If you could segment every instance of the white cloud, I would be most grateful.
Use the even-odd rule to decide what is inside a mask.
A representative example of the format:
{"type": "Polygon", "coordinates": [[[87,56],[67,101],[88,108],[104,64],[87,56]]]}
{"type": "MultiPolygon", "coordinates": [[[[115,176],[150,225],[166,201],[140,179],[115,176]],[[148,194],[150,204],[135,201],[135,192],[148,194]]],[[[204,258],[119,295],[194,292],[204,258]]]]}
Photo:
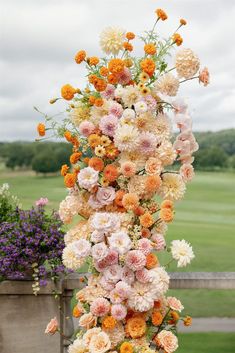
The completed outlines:
{"type": "MultiPolygon", "coordinates": [[[[75,64],[73,58],[76,51],[83,48],[91,55],[101,54],[98,43],[100,30],[109,25],[117,25],[131,31],[138,33],[150,28],[154,20],[154,10],[158,7],[164,8],[169,16],[169,21],[159,23],[159,32],[164,36],[174,30],[180,17],[186,18],[188,22],[187,26],[181,29],[185,47],[190,47],[200,56],[202,64],[209,67],[211,74],[211,84],[207,88],[191,82],[182,87],[180,93],[189,98],[194,121],[194,130],[214,130],[235,127],[234,104],[235,92],[234,88],[235,70],[234,63],[235,59],[234,34],[235,2],[231,0],[161,0],[42,0],[38,1],[26,0],[0,0],[1,11],[1,48],[0,71],[1,75],[0,92],[0,106],[2,139],[35,139],[35,127],[41,118],[33,109],[34,104],[47,113],[63,109],[63,102],[55,106],[49,106],[48,101],[51,97],[58,96],[61,86],[65,83],[70,83],[77,87],[83,87],[85,80],[85,71],[82,67],[75,64]]],[[[142,49],[138,44],[137,53],[142,49]]]]}

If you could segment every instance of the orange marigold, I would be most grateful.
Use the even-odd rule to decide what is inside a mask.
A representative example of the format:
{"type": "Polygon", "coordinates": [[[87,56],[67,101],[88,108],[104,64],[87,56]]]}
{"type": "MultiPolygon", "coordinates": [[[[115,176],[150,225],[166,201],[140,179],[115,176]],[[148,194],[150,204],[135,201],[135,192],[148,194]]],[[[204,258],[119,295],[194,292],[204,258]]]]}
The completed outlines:
{"type": "Polygon", "coordinates": [[[140,316],[136,316],[127,320],[126,327],[125,326],[126,332],[130,337],[134,339],[142,337],[145,334],[147,327],[145,320],[141,317],[140,316]]]}
{"type": "Polygon", "coordinates": [[[106,147],[106,154],[107,158],[111,159],[112,160],[113,160],[118,156],[119,152],[117,148],[116,148],[114,144],[110,144],[110,145],[106,147]]]}
{"type": "Polygon", "coordinates": [[[96,97],[94,96],[89,96],[89,103],[92,105],[94,105],[96,100],[96,97]]]}
{"type": "Polygon", "coordinates": [[[65,165],[62,165],[61,170],[61,175],[64,176],[68,173],[69,168],[67,164],[63,164],[65,165]]]}
{"type": "Polygon", "coordinates": [[[105,317],[102,323],[102,329],[112,329],[110,330],[114,329],[114,326],[115,328],[117,322],[115,318],[111,316],[107,316],[106,319],[105,317]]]}
{"type": "Polygon", "coordinates": [[[88,76],[88,81],[92,84],[94,84],[98,79],[98,77],[94,74],[92,74],[88,76]]]}
{"type": "Polygon", "coordinates": [[[143,227],[147,228],[151,227],[154,223],[154,220],[152,215],[148,212],[145,213],[139,217],[140,221],[140,223],[143,227]]]}
{"type": "Polygon", "coordinates": [[[76,175],[72,173],[67,173],[64,178],[64,182],[66,187],[68,188],[72,188],[75,185],[76,181],[76,175]]]}
{"type": "Polygon", "coordinates": [[[118,74],[122,72],[124,69],[124,65],[125,67],[123,60],[118,58],[113,58],[115,59],[111,59],[108,64],[108,68],[110,72],[114,74],[118,74]]]}
{"type": "Polygon", "coordinates": [[[37,131],[40,137],[41,136],[45,136],[45,130],[46,132],[45,125],[43,123],[39,123],[37,127],[37,131]]]}
{"type": "Polygon", "coordinates": [[[104,178],[111,182],[115,181],[116,180],[118,176],[118,172],[117,168],[113,165],[109,164],[111,165],[107,165],[104,169],[104,178]]]}
{"type": "Polygon", "coordinates": [[[154,253],[151,253],[147,255],[146,258],[146,268],[150,270],[151,269],[152,269],[157,266],[158,262],[158,258],[157,257],[154,253]]]}
{"type": "Polygon", "coordinates": [[[132,44],[128,42],[124,42],[123,45],[124,49],[131,52],[133,49],[133,45],[132,44]]]}
{"type": "Polygon", "coordinates": [[[89,145],[93,148],[94,148],[100,144],[100,136],[96,134],[91,134],[90,136],[89,134],[88,141],[89,145]]]}
{"type": "Polygon", "coordinates": [[[177,323],[180,318],[179,314],[175,311],[171,311],[170,314],[171,319],[169,321],[168,319],[168,324],[173,325],[177,323]]]}
{"type": "Polygon", "coordinates": [[[125,66],[129,68],[133,66],[133,61],[129,58],[127,58],[123,60],[125,66]]]}
{"type": "Polygon", "coordinates": [[[153,60],[149,58],[147,58],[143,59],[140,63],[140,65],[141,69],[151,77],[153,76],[155,69],[155,64],[153,60]]]}
{"type": "Polygon", "coordinates": [[[159,213],[159,217],[165,222],[168,223],[172,222],[173,218],[174,218],[174,214],[172,210],[168,208],[162,208],[159,213]]]}
{"type": "Polygon", "coordinates": [[[118,190],[116,193],[115,202],[117,205],[122,207],[123,206],[122,202],[123,196],[127,193],[123,190],[118,190]]]}
{"type": "Polygon", "coordinates": [[[96,98],[94,104],[95,106],[100,107],[104,104],[104,102],[102,98],[96,98]]]}
{"type": "Polygon", "coordinates": [[[62,86],[61,91],[61,95],[65,100],[69,100],[73,99],[76,92],[76,88],[75,90],[70,84],[65,84],[67,85],[62,86]]]}
{"type": "Polygon", "coordinates": [[[152,322],[154,326],[158,326],[162,323],[163,319],[163,318],[162,314],[158,311],[153,311],[151,319],[152,319],[152,322]]]}
{"type": "Polygon", "coordinates": [[[83,157],[83,162],[88,165],[89,163],[89,159],[90,161],[89,157],[85,157],[84,159],[83,157]]]}
{"type": "Polygon", "coordinates": [[[101,92],[105,90],[107,86],[107,82],[105,80],[101,79],[97,79],[94,83],[94,85],[95,89],[99,92],[101,92]]]}
{"type": "Polygon", "coordinates": [[[102,171],[104,168],[104,164],[103,160],[97,157],[92,157],[89,161],[88,165],[97,171],[102,171]]]}
{"type": "Polygon", "coordinates": [[[134,351],[132,344],[129,342],[123,342],[120,347],[120,353],[133,353],[134,351]]]}
{"type": "Polygon", "coordinates": [[[156,52],[156,47],[154,43],[147,43],[149,44],[145,44],[144,49],[145,53],[149,55],[154,55],[156,52]]]}
{"type": "Polygon", "coordinates": [[[168,17],[164,10],[160,9],[158,9],[154,12],[156,13],[158,18],[159,18],[163,21],[165,21],[168,17]]]}
{"type": "Polygon", "coordinates": [[[168,208],[172,210],[174,209],[174,205],[172,201],[170,200],[164,200],[161,204],[161,208],[168,208]]]}
{"type": "Polygon", "coordinates": [[[79,160],[82,154],[81,152],[77,152],[73,153],[70,157],[70,163],[72,164],[76,164],[79,160]]]}
{"type": "Polygon", "coordinates": [[[95,56],[93,57],[89,57],[87,60],[88,64],[91,66],[96,66],[99,62],[99,58],[95,56]]]}
{"type": "Polygon", "coordinates": [[[154,192],[158,189],[159,189],[160,186],[162,181],[161,180],[160,176],[158,175],[150,175],[146,177],[145,183],[145,187],[147,192],[154,192]]]}
{"type": "Polygon", "coordinates": [[[178,46],[179,46],[183,43],[183,39],[180,34],[176,33],[174,33],[172,37],[173,42],[178,46]]]}
{"type": "Polygon", "coordinates": [[[67,130],[64,132],[64,135],[65,139],[69,142],[71,142],[72,136],[71,132],[67,130]]]}
{"type": "Polygon", "coordinates": [[[104,77],[108,76],[109,71],[106,67],[102,66],[99,71],[99,72],[101,76],[106,76],[104,77]]]}
{"type": "Polygon", "coordinates": [[[83,50],[79,51],[78,51],[75,56],[75,61],[78,65],[79,64],[83,61],[85,60],[86,56],[86,52],[83,50]]]}
{"type": "Polygon", "coordinates": [[[135,34],[132,32],[127,32],[126,34],[126,38],[129,40],[133,40],[135,38],[135,34]]]}
{"type": "Polygon", "coordinates": [[[82,315],[82,311],[80,310],[79,309],[77,305],[73,308],[72,316],[73,314],[73,317],[78,318],[82,315]]]}
{"type": "Polygon", "coordinates": [[[118,83],[118,79],[117,75],[113,74],[109,74],[107,78],[109,83],[114,85],[118,83]]]}
{"type": "Polygon", "coordinates": [[[192,322],[192,318],[190,316],[186,316],[184,319],[184,326],[191,326],[192,322]]]}
{"type": "Polygon", "coordinates": [[[182,25],[186,25],[187,23],[187,21],[186,20],[182,18],[181,20],[180,18],[180,24],[182,25]]]}
{"type": "Polygon", "coordinates": [[[127,210],[134,210],[138,207],[139,203],[139,199],[137,195],[134,193],[128,193],[124,195],[122,201],[123,207],[127,210]]]}

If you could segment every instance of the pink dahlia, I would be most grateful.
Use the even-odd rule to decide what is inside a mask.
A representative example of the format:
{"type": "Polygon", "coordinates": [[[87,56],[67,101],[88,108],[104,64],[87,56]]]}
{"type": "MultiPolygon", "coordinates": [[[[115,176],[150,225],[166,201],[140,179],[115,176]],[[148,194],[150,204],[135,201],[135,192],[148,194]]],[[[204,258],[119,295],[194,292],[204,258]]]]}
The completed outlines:
{"type": "Polygon", "coordinates": [[[145,101],[150,111],[155,111],[156,107],[156,102],[154,98],[153,99],[152,95],[148,95],[144,97],[144,101],[145,101]]]}
{"type": "Polygon", "coordinates": [[[173,310],[181,312],[184,308],[184,307],[181,303],[181,301],[174,297],[167,297],[167,303],[169,307],[173,310]]]}
{"type": "Polygon", "coordinates": [[[125,85],[129,83],[131,79],[131,74],[129,69],[125,67],[123,71],[118,75],[118,80],[121,85],[125,85]]]}
{"type": "Polygon", "coordinates": [[[106,99],[113,99],[114,97],[115,87],[113,85],[109,84],[108,84],[106,88],[101,94],[102,97],[106,99]]]}
{"type": "Polygon", "coordinates": [[[164,250],[165,246],[166,246],[166,242],[164,236],[162,234],[154,233],[152,236],[151,240],[154,242],[154,249],[158,251],[164,250]]]}
{"type": "Polygon", "coordinates": [[[117,264],[107,267],[104,271],[104,276],[106,279],[106,280],[111,282],[116,283],[120,280],[122,272],[122,267],[117,264]]]}
{"type": "Polygon", "coordinates": [[[110,115],[103,116],[100,121],[99,125],[100,131],[101,129],[102,133],[108,136],[114,136],[118,123],[118,118],[115,116],[110,114],[110,115]]]}
{"type": "Polygon", "coordinates": [[[92,303],[90,307],[90,310],[93,315],[100,317],[104,316],[108,314],[110,310],[110,304],[108,300],[104,298],[96,298],[92,303]]]}
{"type": "Polygon", "coordinates": [[[148,154],[154,152],[156,148],[157,145],[157,141],[156,137],[153,133],[147,132],[142,132],[139,136],[139,145],[138,147],[140,152],[144,154],[148,154]]]}
{"type": "Polygon", "coordinates": [[[140,270],[145,266],[146,262],[146,256],[139,250],[132,250],[126,255],[125,262],[126,266],[128,266],[131,270],[136,271],[140,270]]]}
{"type": "Polygon", "coordinates": [[[146,238],[143,238],[138,241],[138,250],[140,250],[144,255],[148,255],[151,251],[153,247],[152,248],[151,242],[150,240],[146,238]]]}
{"type": "Polygon", "coordinates": [[[116,102],[113,102],[110,107],[109,110],[109,114],[113,115],[119,118],[122,116],[123,110],[122,105],[116,102]]]}
{"type": "Polygon", "coordinates": [[[115,287],[115,283],[111,282],[106,280],[104,276],[102,276],[99,281],[99,282],[103,289],[107,290],[108,291],[112,291],[115,287]]]}
{"type": "Polygon", "coordinates": [[[134,273],[129,267],[125,266],[122,268],[121,279],[121,280],[125,282],[130,285],[134,282],[135,277],[134,273]]]}
{"type": "Polygon", "coordinates": [[[100,261],[105,258],[108,254],[108,249],[107,245],[103,242],[101,242],[96,244],[92,247],[92,251],[91,251],[93,259],[99,261],[100,261]]]}
{"type": "Polygon", "coordinates": [[[151,282],[152,278],[152,277],[149,272],[150,271],[145,268],[144,268],[140,270],[135,272],[136,278],[137,280],[142,283],[146,283],[151,282]]]}
{"type": "Polygon", "coordinates": [[[114,304],[116,305],[112,305],[111,310],[111,314],[116,320],[120,321],[124,319],[125,319],[125,318],[127,314],[127,310],[125,306],[121,304],[114,304]]]}
{"type": "Polygon", "coordinates": [[[114,304],[118,304],[122,302],[124,300],[118,292],[116,288],[114,288],[110,293],[109,297],[112,303],[114,304]]]}
{"type": "Polygon", "coordinates": [[[131,292],[131,288],[126,282],[122,281],[121,281],[116,284],[115,288],[117,292],[123,299],[127,299],[131,292]]]}
{"type": "Polygon", "coordinates": [[[107,255],[104,259],[108,265],[109,266],[114,265],[118,263],[118,252],[115,250],[110,249],[107,255]]]}
{"type": "Polygon", "coordinates": [[[82,122],[81,122],[79,126],[79,131],[83,136],[87,137],[94,132],[95,128],[94,124],[91,122],[86,120],[82,122]]]}

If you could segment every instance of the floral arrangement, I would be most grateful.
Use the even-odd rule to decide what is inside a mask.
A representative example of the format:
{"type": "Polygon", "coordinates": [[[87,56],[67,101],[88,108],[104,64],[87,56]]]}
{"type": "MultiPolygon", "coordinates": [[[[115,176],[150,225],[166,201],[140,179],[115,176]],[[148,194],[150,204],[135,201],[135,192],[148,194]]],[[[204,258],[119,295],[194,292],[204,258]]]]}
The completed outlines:
{"type": "MultiPolygon", "coordinates": [[[[33,277],[34,281],[32,286],[34,294],[37,294],[41,286],[46,286],[48,277],[55,281],[61,273],[67,272],[62,262],[62,253],[64,246],[64,233],[61,229],[62,223],[55,211],[48,215],[45,210],[45,206],[48,200],[41,197],[36,203],[36,207],[29,210],[22,210],[16,205],[8,215],[8,219],[0,223],[0,280],[10,279],[13,280],[19,280],[33,277]]],[[[7,188],[9,196],[15,200],[16,198],[11,195],[7,188]]]]}
{"type": "MultiPolygon", "coordinates": [[[[73,315],[80,318],[74,341],[68,347],[68,353],[99,353],[112,352],[128,353],[139,352],[152,353],[158,351],[170,353],[178,348],[177,323],[182,319],[187,327],[192,318],[181,316],[183,306],[177,298],[166,296],[169,285],[169,276],[164,266],[160,265],[157,254],[162,251],[169,251],[179,267],[186,266],[195,257],[191,245],[184,240],[175,240],[167,248],[165,237],[167,226],[174,219],[174,203],[184,197],[187,183],[193,178],[193,153],[199,148],[192,131],[192,122],[186,102],[180,98],[176,98],[180,85],[188,80],[197,79],[206,86],[209,82],[208,68],[200,69],[199,57],[190,49],[181,49],[176,52],[172,63],[170,52],[182,44],[183,39],[177,31],[187,23],[182,18],[177,29],[168,39],[160,39],[156,26],[167,19],[166,12],[157,8],[155,25],[141,37],[144,51],[143,57],[137,58],[132,55],[135,34],[118,28],[106,28],[100,36],[100,44],[107,58],[89,57],[83,49],[75,55],[75,63],[86,64],[88,84],[84,89],[74,88],[68,83],[61,88],[61,98],[51,99],[52,104],[61,99],[68,101],[67,115],[62,125],[45,115],[45,123],[38,124],[38,132],[41,137],[53,130],[52,136],[64,137],[73,147],[69,165],[63,165],[61,171],[69,195],[61,202],[59,212],[62,221],[69,225],[79,214],[80,220],[71,227],[64,237],[66,246],[63,252],[63,263],[69,269],[76,271],[87,263],[91,275],[84,279],[84,288],[76,292],[76,304],[73,309],[73,315]],[[179,131],[175,139],[172,130],[172,121],[179,131]]],[[[60,329],[55,317],[48,325],[46,332],[53,334],[60,329]]]]}

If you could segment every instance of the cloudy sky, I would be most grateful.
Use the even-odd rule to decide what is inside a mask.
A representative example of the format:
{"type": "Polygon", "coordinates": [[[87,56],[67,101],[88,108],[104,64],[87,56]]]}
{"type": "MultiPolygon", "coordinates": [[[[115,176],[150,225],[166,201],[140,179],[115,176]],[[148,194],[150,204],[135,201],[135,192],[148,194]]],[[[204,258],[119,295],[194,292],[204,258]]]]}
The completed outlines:
{"type": "MultiPolygon", "coordinates": [[[[0,21],[1,25],[0,34],[0,114],[1,140],[27,139],[32,141],[35,137],[35,127],[40,120],[40,116],[33,110],[33,106],[37,106],[40,110],[50,114],[65,110],[63,101],[51,107],[48,102],[50,98],[58,96],[62,85],[69,82],[76,87],[81,87],[85,84],[84,77],[85,71],[73,61],[73,57],[77,50],[84,49],[91,55],[102,55],[98,44],[99,34],[103,28],[109,25],[119,26],[129,31],[138,33],[151,28],[154,20],[154,10],[160,7],[166,10],[169,17],[168,21],[159,23],[158,30],[163,36],[169,34],[176,28],[179,18],[183,17],[188,21],[188,25],[182,28],[181,33],[184,39],[184,47],[190,47],[197,53],[201,60],[202,66],[208,66],[211,73],[211,85],[205,88],[194,81],[182,86],[179,94],[189,99],[194,123],[194,130],[216,130],[235,127],[235,47],[234,42],[235,0],[229,0],[67,0],[42,0],[38,1],[28,0],[0,0],[0,21]]],[[[141,49],[137,47],[137,53],[141,49]]]]}

